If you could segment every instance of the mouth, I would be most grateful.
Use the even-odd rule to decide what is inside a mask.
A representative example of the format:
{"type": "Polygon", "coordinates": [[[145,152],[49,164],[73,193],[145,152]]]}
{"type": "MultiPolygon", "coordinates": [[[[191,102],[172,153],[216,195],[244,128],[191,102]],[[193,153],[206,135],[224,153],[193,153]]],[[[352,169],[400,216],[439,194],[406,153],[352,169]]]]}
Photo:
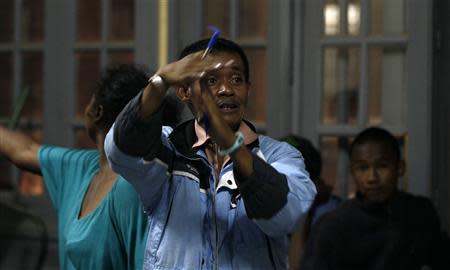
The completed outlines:
{"type": "Polygon", "coordinates": [[[383,195],[384,193],[383,194],[383,189],[381,188],[369,188],[371,189],[366,189],[366,196],[373,197],[379,197],[383,195]]]}
{"type": "Polygon", "coordinates": [[[235,102],[225,101],[223,102],[219,102],[218,105],[220,111],[224,113],[228,113],[233,112],[239,109],[239,105],[235,102]]]}

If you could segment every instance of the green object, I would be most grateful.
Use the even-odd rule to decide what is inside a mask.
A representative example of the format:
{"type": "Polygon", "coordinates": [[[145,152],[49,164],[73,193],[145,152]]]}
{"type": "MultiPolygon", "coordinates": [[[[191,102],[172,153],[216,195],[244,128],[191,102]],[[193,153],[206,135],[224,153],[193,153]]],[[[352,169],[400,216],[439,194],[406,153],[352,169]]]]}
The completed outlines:
{"type": "Polygon", "coordinates": [[[235,141],[233,145],[227,149],[218,149],[218,154],[221,156],[225,156],[230,154],[237,150],[244,142],[244,136],[242,132],[239,131],[235,133],[236,137],[235,141]]]}
{"type": "Polygon", "coordinates": [[[99,152],[94,150],[77,150],[45,145],[40,148],[38,156],[44,181],[51,199],[57,211],[58,217],[58,233],[60,269],[70,270],[75,269],[142,269],[148,230],[147,225],[147,217],[143,210],[137,194],[131,184],[119,176],[110,191],[94,210],[82,218],[78,218],[83,200],[93,177],[99,171],[99,152]]]}
{"type": "Polygon", "coordinates": [[[14,106],[13,114],[8,124],[8,129],[13,129],[17,128],[21,114],[23,110],[25,104],[30,92],[29,87],[25,87],[21,92],[15,101],[14,106]]]}

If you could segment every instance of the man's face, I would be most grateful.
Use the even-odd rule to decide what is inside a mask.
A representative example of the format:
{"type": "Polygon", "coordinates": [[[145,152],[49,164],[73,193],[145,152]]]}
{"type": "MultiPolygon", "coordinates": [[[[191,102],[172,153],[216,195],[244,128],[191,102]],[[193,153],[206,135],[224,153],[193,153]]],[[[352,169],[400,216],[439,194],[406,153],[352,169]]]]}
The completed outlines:
{"type": "Polygon", "coordinates": [[[396,188],[398,179],[404,173],[404,165],[403,161],[399,161],[395,159],[394,151],[389,149],[384,143],[370,142],[366,142],[354,147],[351,157],[351,173],[358,190],[363,196],[365,201],[371,203],[377,203],[386,201],[391,197],[396,188]]]}
{"type": "MultiPolygon", "coordinates": [[[[246,80],[244,74],[244,66],[242,61],[237,53],[223,52],[217,52],[206,57],[214,57],[214,61],[216,61],[223,64],[228,63],[232,60],[232,64],[205,74],[202,80],[204,80],[204,84],[212,94],[214,99],[223,118],[233,130],[237,130],[244,116],[249,94],[250,85],[246,80]]],[[[193,95],[191,100],[197,119],[202,119],[203,113],[199,105],[200,104],[198,95],[193,95]]],[[[200,84],[197,82],[193,85],[195,93],[200,93],[200,84]]]]}

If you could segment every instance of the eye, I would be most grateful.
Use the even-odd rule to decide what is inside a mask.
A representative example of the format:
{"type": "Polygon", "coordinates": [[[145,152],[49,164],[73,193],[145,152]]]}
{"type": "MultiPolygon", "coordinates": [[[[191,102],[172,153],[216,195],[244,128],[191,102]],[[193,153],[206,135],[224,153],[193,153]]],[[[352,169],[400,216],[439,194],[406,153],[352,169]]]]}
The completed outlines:
{"type": "Polygon", "coordinates": [[[389,168],[391,164],[388,162],[378,162],[376,165],[376,167],[380,169],[384,169],[389,168]]]}
{"type": "Polygon", "coordinates": [[[357,164],[352,165],[353,170],[363,172],[361,171],[366,171],[368,169],[368,165],[367,164],[359,163],[357,164]]]}
{"type": "Polygon", "coordinates": [[[244,81],[241,75],[233,75],[230,81],[233,85],[241,85],[243,82],[244,81]]]}
{"type": "Polygon", "coordinates": [[[207,85],[209,86],[213,86],[217,83],[217,79],[214,77],[208,77],[206,80],[207,85]]]}

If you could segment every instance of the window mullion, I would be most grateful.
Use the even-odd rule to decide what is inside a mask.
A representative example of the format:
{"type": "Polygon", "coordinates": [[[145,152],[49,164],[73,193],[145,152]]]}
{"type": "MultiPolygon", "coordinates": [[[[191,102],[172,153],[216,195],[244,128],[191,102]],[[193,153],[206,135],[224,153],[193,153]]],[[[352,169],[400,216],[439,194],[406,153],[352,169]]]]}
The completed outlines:
{"type": "Polygon", "coordinates": [[[102,0],[101,5],[102,3],[102,6],[101,11],[102,9],[101,18],[101,36],[100,57],[100,66],[102,70],[105,66],[106,66],[108,61],[107,48],[109,24],[110,13],[111,9],[110,0],[102,0]]]}
{"type": "Polygon", "coordinates": [[[369,31],[370,25],[369,23],[371,18],[370,17],[370,6],[369,1],[371,0],[361,0],[361,5],[360,12],[361,10],[360,17],[360,26],[361,36],[364,37],[368,37],[369,35],[369,31]]]}
{"type": "MultiPolygon", "coordinates": [[[[14,1],[14,33],[12,50],[13,64],[13,73],[12,98],[11,103],[14,104],[16,99],[19,95],[20,91],[22,77],[21,66],[21,53],[20,49],[21,43],[21,12],[22,0],[14,1]]],[[[19,189],[18,188],[19,182],[19,170],[15,166],[11,166],[10,170],[12,178],[12,184],[15,190],[19,189]]]]}
{"type": "Polygon", "coordinates": [[[368,122],[368,90],[368,78],[369,80],[368,74],[369,70],[368,65],[369,65],[368,54],[369,44],[368,46],[367,38],[369,34],[369,17],[370,13],[369,10],[370,6],[368,1],[361,1],[361,15],[360,19],[361,27],[360,25],[361,33],[360,61],[360,80],[358,106],[358,125],[361,129],[365,127],[368,122]]]}
{"type": "Polygon", "coordinates": [[[21,57],[21,33],[22,31],[21,26],[22,0],[13,1],[15,5],[14,8],[14,41],[12,50],[13,54],[13,96],[14,100],[12,102],[17,98],[20,92],[22,76],[21,72],[22,68],[21,57]]]}
{"type": "Polygon", "coordinates": [[[369,63],[368,62],[368,46],[367,42],[363,41],[362,40],[360,48],[360,75],[358,107],[358,125],[360,128],[364,128],[368,122],[368,103],[369,105],[368,99],[369,95],[368,82],[368,71],[369,73],[368,67],[369,63]]]}
{"type": "Polygon", "coordinates": [[[344,47],[348,47],[354,45],[359,45],[363,39],[369,45],[380,45],[399,46],[404,47],[408,43],[408,39],[406,36],[392,37],[380,36],[362,37],[340,36],[331,36],[322,39],[322,44],[329,46],[344,47]]]}
{"type": "Polygon", "coordinates": [[[340,3],[339,7],[340,9],[340,29],[339,33],[341,33],[341,35],[348,35],[348,29],[347,25],[348,25],[347,15],[348,1],[346,0],[341,0],[340,3]]]}
{"type": "Polygon", "coordinates": [[[239,10],[239,0],[230,0],[230,35],[231,39],[236,40],[239,36],[239,10]]]}
{"type": "Polygon", "coordinates": [[[157,45],[154,41],[158,34],[157,5],[156,1],[148,0],[136,0],[135,11],[136,16],[135,19],[135,25],[136,27],[134,37],[135,35],[134,49],[135,47],[135,62],[139,63],[144,64],[153,69],[156,69],[158,62],[157,45]]]}

